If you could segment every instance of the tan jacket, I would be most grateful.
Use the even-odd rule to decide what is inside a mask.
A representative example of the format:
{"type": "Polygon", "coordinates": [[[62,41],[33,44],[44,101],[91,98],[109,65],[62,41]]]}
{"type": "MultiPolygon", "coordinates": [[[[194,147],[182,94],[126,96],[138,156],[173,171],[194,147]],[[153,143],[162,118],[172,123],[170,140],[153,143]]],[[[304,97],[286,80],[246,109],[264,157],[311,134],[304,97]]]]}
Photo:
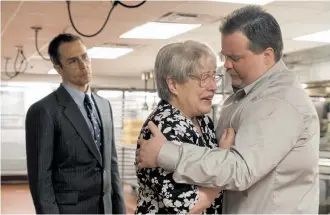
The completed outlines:
{"type": "Polygon", "coordinates": [[[264,75],[252,84],[238,91],[227,99],[221,112],[218,126],[216,130],[218,140],[225,128],[233,127],[236,133],[235,144],[231,149],[212,149],[202,148],[189,144],[178,146],[167,142],[162,148],[158,158],[159,165],[168,170],[174,171],[173,177],[176,182],[194,184],[207,187],[220,187],[226,191],[223,206],[223,213],[306,213],[318,214],[319,196],[319,172],[318,168],[319,152],[319,120],[315,109],[309,97],[302,88],[294,73],[287,70],[283,62],[279,61],[264,75]]]}

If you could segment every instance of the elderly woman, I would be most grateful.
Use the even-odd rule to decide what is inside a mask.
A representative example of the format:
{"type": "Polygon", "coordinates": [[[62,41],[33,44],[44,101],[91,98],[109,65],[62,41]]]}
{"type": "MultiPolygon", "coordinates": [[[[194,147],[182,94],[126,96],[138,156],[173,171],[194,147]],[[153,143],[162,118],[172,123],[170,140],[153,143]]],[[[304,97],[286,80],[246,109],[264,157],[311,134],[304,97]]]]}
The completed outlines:
{"type": "MultiPolygon", "coordinates": [[[[198,146],[211,148],[218,147],[215,134],[213,122],[206,114],[211,111],[212,101],[216,88],[217,82],[221,79],[221,75],[216,73],[216,56],[209,47],[204,44],[194,41],[187,41],[185,42],[175,43],[164,46],[157,55],[154,69],[158,93],[161,100],[156,108],[147,119],[142,128],[140,138],[149,139],[151,134],[147,125],[149,121],[154,122],[162,132],[168,140],[180,144],[184,142],[198,145],[198,146]]],[[[215,201],[206,205],[200,202],[202,199],[201,193],[208,188],[203,188],[193,185],[176,183],[172,177],[172,173],[160,168],[146,169],[141,169],[137,168],[137,175],[139,185],[136,214],[175,214],[196,213],[219,214],[221,210],[222,193],[218,190],[213,189],[215,201]]]]}

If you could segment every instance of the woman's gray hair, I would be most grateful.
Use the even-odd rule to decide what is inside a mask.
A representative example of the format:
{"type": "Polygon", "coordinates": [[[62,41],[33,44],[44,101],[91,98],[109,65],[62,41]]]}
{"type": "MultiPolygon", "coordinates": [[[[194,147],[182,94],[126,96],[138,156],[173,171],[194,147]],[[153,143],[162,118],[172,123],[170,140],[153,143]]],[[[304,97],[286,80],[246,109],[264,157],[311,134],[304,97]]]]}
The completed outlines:
{"type": "Polygon", "coordinates": [[[183,83],[189,75],[196,75],[198,70],[202,67],[201,60],[208,60],[210,59],[216,61],[216,56],[209,46],[203,43],[191,40],[187,40],[189,41],[168,44],[161,48],[156,57],[154,71],[158,94],[161,99],[168,101],[170,101],[172,94],[168,87],[167,80],[170,76],[179,83],[183,83]]]}

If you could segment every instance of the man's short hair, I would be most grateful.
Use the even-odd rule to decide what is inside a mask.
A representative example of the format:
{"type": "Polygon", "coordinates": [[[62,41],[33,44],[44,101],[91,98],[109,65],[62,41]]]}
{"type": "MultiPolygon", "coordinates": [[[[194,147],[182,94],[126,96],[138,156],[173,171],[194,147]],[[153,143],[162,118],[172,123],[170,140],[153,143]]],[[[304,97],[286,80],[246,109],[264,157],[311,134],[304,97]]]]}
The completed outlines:
{"type": "Polygon", "coordinates": [[[63,33],[58,35],[54,38],[53,38],[49,45],[48,49],[48,53],[53,64],[61,66],[59,50],[59,46],[63,43],[67,42],[71,42],[79,40],[82,42],[81,38],[79,36],[68,33],[63,33]]]}
{"type": "Polygon", "coordinates": [[[231,34],[235,32],[240,32],[246,36],[250,40],[249,49],[254,53],[259,53],[270,47],[274,50],[275,54],[275,60],[278,61],[282,58],[283,44],[281,30],[279,25],[275,18],[269,13],[265,11],[259,6],[247,6],[236,10],[230,14],[226,17],[224,23],[220,26],[220,31],[224,36],[231,34]]]}

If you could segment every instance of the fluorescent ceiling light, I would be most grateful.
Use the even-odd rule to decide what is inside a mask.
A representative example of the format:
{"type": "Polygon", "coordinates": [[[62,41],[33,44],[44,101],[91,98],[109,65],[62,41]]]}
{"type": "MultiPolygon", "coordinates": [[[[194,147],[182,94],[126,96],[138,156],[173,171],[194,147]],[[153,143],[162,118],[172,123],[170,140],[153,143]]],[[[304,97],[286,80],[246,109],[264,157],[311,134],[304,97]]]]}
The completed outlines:
{"type": "Polygon", "coordinates": [[[211,1],[220,2],[229,3],[246,4],[265,5],[271,2],[276,1],[274,0],[208,0],[211,1]]]}
{"type": "Polygon", "coordinates": [[[120,38],[125,38],[146,39],[168,39],[170,38],[184,33],[199,27],[202,25],[200,24],[188,24],[170,23],[154,22],[150,22],[143,25],[137,27],[121,35],[120,38]]]}
{"type": "Polygon", "coordinates": [[[127,54],[133,51],[133,49],[131,48],[121,48],[113,47],[115,48],[107,47],[93,47],[87,51],[90,58],[99,59],[115,59],[127,54]]]}
{"type": "Polygon", "coordinates": [[[58,74],[56,70],[54,68],[50,70],[49,69],[48,74],[58,74]]]}
{"type": "Polygon", "coordinates": [[[330,30],[325,30],[327,31],[323,31],[310,34],[302,36],[297,37],[292,40],[304,41],[321,42],[330,43],[330,30]]]}

